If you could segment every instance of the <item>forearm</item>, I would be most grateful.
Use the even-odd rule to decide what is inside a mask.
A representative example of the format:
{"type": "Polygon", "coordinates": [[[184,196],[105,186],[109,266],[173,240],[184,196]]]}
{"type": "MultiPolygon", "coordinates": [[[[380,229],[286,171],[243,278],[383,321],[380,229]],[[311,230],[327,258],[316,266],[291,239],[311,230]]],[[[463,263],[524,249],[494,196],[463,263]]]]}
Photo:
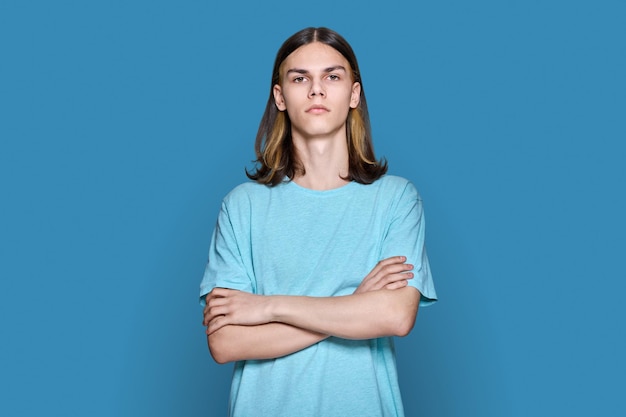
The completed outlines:
{"type": "Polygon", "coordinates": [[[281,357],[296,352],[312,345],[328,337],[327,335],[299,328],[288,324],[278,323],[270,323],[251,326],[229,325],[224,327],[207,336],[208,345],[212,356],[216,362],[223,363],[241,360],[264,359],[271,359],[281,357]]]}
{"type": "Polygon", "coordinates": [[[395,290],[381,290],[338,297],[271,296],[270,308],[272,321],[288,324],[317,333],[326,334],[348,339],[362,339],[389,336],[403,336],[409,333],[413,327],[419,303],[420,294],[414,287],[406,287],[395,290]]]}
{"type": "Polygon", "coordinates": [[[405,264],[406,257],[398,256],[380,261],[351,296],[321,297],[261,295],[225,288],[215,288],[207,295],[203,322],[207,329],[211,351],[216,361],[221,362],[243,359],[255,359],[274,358],[294,352],[317,342],[330,335],[348,339],[364,339],[388,336],[404,336],[412,329],[418,309],[420,294],[414,287],[407,287],[407,281],[412,278],[412,265],[405,264]]]}

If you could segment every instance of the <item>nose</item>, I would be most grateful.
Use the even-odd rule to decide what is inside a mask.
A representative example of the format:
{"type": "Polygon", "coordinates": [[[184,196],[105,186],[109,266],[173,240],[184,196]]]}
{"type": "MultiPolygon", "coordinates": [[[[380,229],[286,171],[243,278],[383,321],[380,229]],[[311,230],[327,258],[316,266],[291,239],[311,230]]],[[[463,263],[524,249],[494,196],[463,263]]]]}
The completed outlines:
{"type": "Polygon", "coordinates": [[[309,92],[309,98],[311,98],[315,96],[320,96],[325,97],[325,93],[323,89],[322,85],[320,81],[313,81],[312,83],[311,81],[311,86],[309,92]]]}

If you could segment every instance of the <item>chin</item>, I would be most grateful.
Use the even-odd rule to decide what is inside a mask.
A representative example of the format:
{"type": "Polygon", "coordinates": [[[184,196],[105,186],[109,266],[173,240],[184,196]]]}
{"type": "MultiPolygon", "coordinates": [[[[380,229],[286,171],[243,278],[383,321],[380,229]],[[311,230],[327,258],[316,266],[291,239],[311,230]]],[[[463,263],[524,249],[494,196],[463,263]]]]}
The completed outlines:
{"type": "Polygon", "coordinates": [[[311,126],[307,129],[298,129],[301,135],[306,138],[319,138],[334,137],[341,129],[345,129],[345,123],[344,125],[334,126],[327,126],[329,125],[321,126],[311,126]]]}

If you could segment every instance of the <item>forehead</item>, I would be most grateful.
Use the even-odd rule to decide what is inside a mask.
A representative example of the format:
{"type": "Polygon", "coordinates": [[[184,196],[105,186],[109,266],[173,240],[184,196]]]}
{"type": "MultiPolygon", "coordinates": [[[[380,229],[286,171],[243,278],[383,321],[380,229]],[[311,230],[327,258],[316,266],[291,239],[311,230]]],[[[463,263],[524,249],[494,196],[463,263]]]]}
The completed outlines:
{"type": "Polygon", "coordinates": [[[287,70],[296,68],[310,71],[321,70],[336,66],[343,66],[347,71],[351,70],[350,65],[343,55],[331,46],[318,42],[314,42],[302,46],[293,51],[282,63],[280,69],[282,75],[287,70]]]}

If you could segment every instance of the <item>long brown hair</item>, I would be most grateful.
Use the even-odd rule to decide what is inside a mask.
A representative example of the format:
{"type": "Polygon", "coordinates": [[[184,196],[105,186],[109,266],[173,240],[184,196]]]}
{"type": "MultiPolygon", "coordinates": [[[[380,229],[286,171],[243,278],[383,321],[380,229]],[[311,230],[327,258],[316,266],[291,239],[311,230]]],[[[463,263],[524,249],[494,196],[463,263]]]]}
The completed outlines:
{"type": "Polygon", "coordinates": [[[286,111],[278,111],[272,90],[275,84],[280,84],[280,66],[289,55],[301,46],[315,42],[320,42],[332,47],[344,56],[351,68],[353,81],[361,83],[360,101],[358,107],[350,109],[347,119],[347,136],[349,159],[349,172],[345,179],[369,185],[387,172],[387,162],[383,159],[377,161],[374,152],[367,104],[356,56],[347,41],[339,34],[327,28],[322,27],[316,28],[310,27],[297,32],[284,42],[278,52],[274,64],[269,96],[263,116],[260,123],[255,142],[256,164],[255,171],[251,173],[246,170],[247,177],[260,183],[273,186],[283,181],[285,177],[294,178],[295,173],[304,174],[304,170],[296,157],[291,135],[291,123],[286,111]]]}

